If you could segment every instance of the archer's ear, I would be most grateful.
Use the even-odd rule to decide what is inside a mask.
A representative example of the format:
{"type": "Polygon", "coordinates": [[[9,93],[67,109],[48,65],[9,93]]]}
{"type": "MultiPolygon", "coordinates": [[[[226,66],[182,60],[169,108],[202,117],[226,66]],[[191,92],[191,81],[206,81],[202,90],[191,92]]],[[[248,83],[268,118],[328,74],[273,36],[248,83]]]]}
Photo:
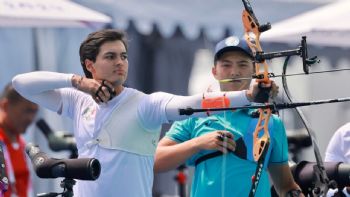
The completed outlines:
{"type": "Polygon", "coordinates": [[[8,99],[6,98],[4,98],[0,100],[0,108],[5,111],[7,111],[8,103],[8,99]]]}
{"type": "Polygon", "coordinates": [[[212,68],[212,73],[215,79],[217,79],[217,74],[216,67],[215,64],[212,68]]]}
{"type": "Polygon", "coordinates": [[[94,73],[95,72],[94,65],[93,67],[94,62],[92,60],[86,59],[84,61],[86,68],[89,72],[94,73]]]}

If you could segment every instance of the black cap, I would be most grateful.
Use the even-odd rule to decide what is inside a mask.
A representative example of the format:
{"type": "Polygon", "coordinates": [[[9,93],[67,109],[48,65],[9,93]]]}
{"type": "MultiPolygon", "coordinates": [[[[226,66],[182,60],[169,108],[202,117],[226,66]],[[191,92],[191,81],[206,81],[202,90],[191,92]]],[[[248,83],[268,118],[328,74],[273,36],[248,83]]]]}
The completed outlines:
{"type": "Polygon", "coordinates": [[[238,37],[234,36],[230,36],[219,42],[217,44],[215,48],[215,52],[214,61],[217,61],[223,53],[230,51],[241,51],[243,52],[253,59],[253,56],[251,51],[245,40],[240,40],[238,37]]]}

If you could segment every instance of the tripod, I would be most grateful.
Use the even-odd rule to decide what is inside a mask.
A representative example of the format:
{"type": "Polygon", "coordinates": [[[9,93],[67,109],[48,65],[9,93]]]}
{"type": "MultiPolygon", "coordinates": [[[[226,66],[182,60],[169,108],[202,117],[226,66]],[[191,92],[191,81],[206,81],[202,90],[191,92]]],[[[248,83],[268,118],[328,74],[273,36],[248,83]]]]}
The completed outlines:
{"type": "Polygon", "coordinates": [[[56,192],[44,193],[38,194],[37,197],[55,197],[59,195],[61,195],[63,197],[73,197],[73,186],[75,185],[76,181],[74,179],[70,178],[66,178],[61,182],[60,186],[64,189],[62,193],[54,193],[56,192]]]}

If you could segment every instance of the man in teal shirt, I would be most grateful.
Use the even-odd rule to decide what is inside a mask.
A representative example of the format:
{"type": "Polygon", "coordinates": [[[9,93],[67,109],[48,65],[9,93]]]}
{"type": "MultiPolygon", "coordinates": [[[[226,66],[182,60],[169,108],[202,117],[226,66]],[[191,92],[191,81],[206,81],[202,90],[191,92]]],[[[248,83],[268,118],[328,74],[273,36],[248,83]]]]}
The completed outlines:
{"type": "MultiPolygon", "coordinates": [[[[252,133],[254,132],[258,118],[254,110],[237,110],[223,112],[219,114],[210,116],[206,118],[190,118],[186,120],[175,122],[164,138],[159,142],[155,158],[155,172],[159,172],[169,170],[175,168],[185,162],[189,165],[195,166],[195,171],[191,191],[191,197],[197,197],[216,196],[220,197],[233,196],[248,196],[252,185],[252,180],[257,166],[253,156],[253,140],[252,133]]],[[[300,192],[300,188],[293,180],[288,163],[288,148],[285,130],[282,121],[274,115],[270,118],[269,125],[270,145],[266,157],[261,177],[255,195],[263,197],[271,196],[270,189],[269,174],[279,196],[303,196],[300,192]]],[[[235,37],[228,37],[216,45],[215,52],[214,66],[212,69],[212,73],[217,80],[232,78],[237,78],[251,77],[254,72],[253,58],[246,44],[235,37]]],[[[220,87],[221,91],[234,91],[248,89],[250,84],[250,80],[234,80],[230,82],[220,82],[220,87]]],[[[277,90],[272,90],[271,93],[274,97],[277,90]]]]}

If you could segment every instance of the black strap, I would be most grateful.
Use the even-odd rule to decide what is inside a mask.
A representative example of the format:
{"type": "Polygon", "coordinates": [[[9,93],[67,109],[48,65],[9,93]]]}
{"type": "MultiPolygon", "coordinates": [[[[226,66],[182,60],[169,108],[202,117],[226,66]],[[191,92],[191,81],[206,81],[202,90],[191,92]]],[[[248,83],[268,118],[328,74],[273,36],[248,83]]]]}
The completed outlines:
{"type": "MultiPolygon", "coordinates": [[[[242,138],[238,138],[240,139],[236,140],[236,147],[235,151],[230,151],[230,153],[232,153],[238,157],[242,159],[246,159],[247,157],[247,150],[244,142],[242,138]]],[[[223,154],[221,151],[216,151],[202,156],[198,158],[195,162],[195,166],[196,166],[202,162],[207,160],[213,158],[220,156],[223,154]]]]}
{"type": "Polygon", "coordinates": [[[105,84],[105,80],[102,81],[102,86],[106,87],[110,95],[109,101],[110,100],[114,99],[113,98],[114,96],[115,98],[116,94],[115,90],[111,88],[105,84]]]}
{"type": "Polygon", "coordinates": [[[101,97],[99,96],[99,92],[102,91],[102,87],[105,87],[108,91],[110,95],[109,101],[110,100],[114,99],[112,98],[116,96],[116,94],[115,90],[111,88],[105,84],[105,80],[102,80],[102,82],[98,89],[97,90],[95,94],[96,98],[97,96],[99,100],[102,101],[103,101],[101,97]]]}
{"type": "Polygon", "coordinates": [[[196,166],[202,162],[209,159],[219,156],[221,156],[223,153],[221,151],[218,151],[214,152],[207,154],[203,156],[202,156],[195,161],[195,166],[196,166]]]}

